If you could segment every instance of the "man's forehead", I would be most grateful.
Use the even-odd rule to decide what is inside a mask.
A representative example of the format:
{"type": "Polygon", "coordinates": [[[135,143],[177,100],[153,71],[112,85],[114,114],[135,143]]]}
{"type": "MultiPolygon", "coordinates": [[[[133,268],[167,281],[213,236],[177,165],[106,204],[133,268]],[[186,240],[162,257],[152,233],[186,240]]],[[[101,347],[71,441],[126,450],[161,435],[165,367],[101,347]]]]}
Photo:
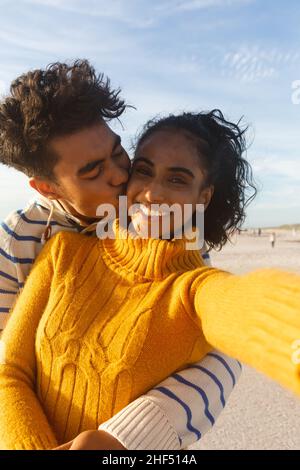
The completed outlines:
{"type": "Polygon", "coordinates": [[[61,137],[52,140],[51,145],[58,155],[59,155],[61,163],[76,165],[78,168],[84,164],[95,159],[104,159],[110,157],[111,153],[121,142],[120,136],[115,133],[105,124],[99,124],[96,126],[82,130],[69,136],[61,137]]]}

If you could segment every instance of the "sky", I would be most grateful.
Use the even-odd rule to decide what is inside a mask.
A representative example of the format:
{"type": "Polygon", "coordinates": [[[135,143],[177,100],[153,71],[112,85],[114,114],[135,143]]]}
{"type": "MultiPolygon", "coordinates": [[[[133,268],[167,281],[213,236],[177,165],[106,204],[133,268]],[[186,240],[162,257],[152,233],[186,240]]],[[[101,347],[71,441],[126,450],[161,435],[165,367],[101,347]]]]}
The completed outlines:
{"type": "MultiPolygon", "coordinates": [[[[71,61],[78,58],[88,58],[98,71],[109,76],[114,87],[121,87],[123,97],[137,109],[130,109],[115,128],[120,134],[129,152],[131,140],[150,117],[176,112],[221,109],[227,119],[237,122],[242,116],[244,125],[249,125],[248,137],[249,141],[248,158],[253,167],[254,175],[259,187],[259,194],[247,211],[245,227],[274,226],[289,223],[300,223],[300,6],[299,0],[170,0],[64,0],[0,0],[0,96],[8,93],[10,82],[24,72],[58,61],[71,61]]],[[[0,219],[4,218],[10,211],[24,207],[34,193],[29,187],[27,177],[13,170],[0,165],[0,219]]]]}

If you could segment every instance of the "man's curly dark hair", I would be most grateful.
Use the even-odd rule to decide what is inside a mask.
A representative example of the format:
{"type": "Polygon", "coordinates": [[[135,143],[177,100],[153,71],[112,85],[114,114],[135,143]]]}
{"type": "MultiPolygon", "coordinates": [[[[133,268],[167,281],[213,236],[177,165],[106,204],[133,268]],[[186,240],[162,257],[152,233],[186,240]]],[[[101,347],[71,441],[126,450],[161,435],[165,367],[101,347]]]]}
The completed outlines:
{"type": "Polygon", "coordinates": [[[183,132],[189,138],[193,139],[197,148],[200,159],[207,173],[206,186],[214,185],[214,191],[211,201],[204,214],[204,238],[209,248],[220,249],[226,243],[233,232],[241,227],[246,217],[245,207],[255,198],[257,192],[250,164],[243,157],[246,147],[245,133],[247,128],[241,129],[240,121],[236,124],[226,120],[220,110],[216,109],[209,112],[193,113],[185,113],[178,115],[170,115],[163,118],[159,117],[148,121],[137,138],[135,145],[135,155],[142,142],[155,132],[165,130],[175,132],[183,132]]]}
{"type": "Polygon", "coordinates": [[[53,138],[74,133],[95,124],[101,120],[108,120],[120,117],[128,105],[119,97],[120,89],[111,90],[110,81],[101,74],[97,74],[87,60],[77,60],[69,65],[65,63],[54,63],[47,66],[45,70],[37,69],[22,75],[12,82],[9,95],[0,102],[0,162],[23,172],[29,176],[36,176],[55,180],[53,169],[60,158],[49,147],[49,142],[53,138]]]}

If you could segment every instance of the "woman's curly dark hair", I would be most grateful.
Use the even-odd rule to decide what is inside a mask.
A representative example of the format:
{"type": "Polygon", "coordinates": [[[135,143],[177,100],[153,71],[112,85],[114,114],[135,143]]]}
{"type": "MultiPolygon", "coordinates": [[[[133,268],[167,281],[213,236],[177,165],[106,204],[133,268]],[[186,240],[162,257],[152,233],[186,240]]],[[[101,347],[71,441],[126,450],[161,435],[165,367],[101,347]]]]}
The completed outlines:
{"type": "Polygon", "coordinates": [[[211,201],[204,214],[204,237],[209,248],[221,249],[235,230],[240,228],[246,217],[245,208],[254,198],[257,192],[253,178],[251,166],[243,157],[246,147],[245,133],[248,128],[240,129],[240,121],[236,124],[226,120],[220,110],[216,109],[209,112],[193,113],[185,113],[178,115],[170,115],[164,118],[156,118],[147,122],[135,143],[135,153],[141,143],[155,132],[165,130],[176,131],[182,131],[188,136],[194,139],[201,162],[207,173],[206,186],[213,185],[214,191],[211,201]]]}
{"type": "Polygon", "coordinates": [[[102,74],[97,74],[87,60],[77,60],[70,65],[58,62],[51,64],[44,70],[38,69],[22,75],[12,82],[9,95],[0,102],[0,163],[16,168],[29,176],[36,176],[54,179],[53,169],[59,158],[49,149],[48,142],[55,137],[71,134],[94,124],[101,119],[108,120],[115,118],[119,118],[128,105],[119,97],[120,89],[112,90],[109,79],[102,74]]]}

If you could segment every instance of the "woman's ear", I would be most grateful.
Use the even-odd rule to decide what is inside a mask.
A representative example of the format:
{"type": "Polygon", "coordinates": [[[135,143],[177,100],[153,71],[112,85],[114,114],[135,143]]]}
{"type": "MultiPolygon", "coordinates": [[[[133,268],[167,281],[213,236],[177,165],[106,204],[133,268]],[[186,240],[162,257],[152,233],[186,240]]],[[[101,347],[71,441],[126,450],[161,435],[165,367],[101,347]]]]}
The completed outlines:
{"type": "Polygon", "coordinates": [[[207,208],[213,196],[214,191],[214,187],[215,186],[211,185],[206,187],[201,191],[200,195],[200,199],[199,203],[204,205],[205,209],[207,208]]]}

